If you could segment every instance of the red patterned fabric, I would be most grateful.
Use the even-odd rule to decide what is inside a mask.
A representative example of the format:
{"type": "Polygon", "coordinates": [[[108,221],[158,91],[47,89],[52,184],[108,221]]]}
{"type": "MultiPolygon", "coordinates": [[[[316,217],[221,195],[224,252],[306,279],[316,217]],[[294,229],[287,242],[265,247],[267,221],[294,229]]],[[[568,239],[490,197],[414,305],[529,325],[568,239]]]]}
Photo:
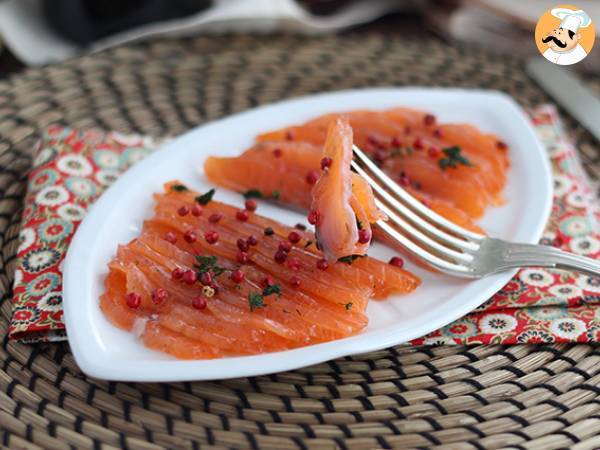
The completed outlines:
{"type": "MultiPolygon", "coordinates": [[[[65,340],[61,301],[61,272],[62,262],[71,238],[88,208],[118,175],[155,148],[155,143],[148,137],[124,135],[115,132],[83,131],[53,126],[42,136],[29,180],[23,215],[13,300],[13,315],[9,332],[10,338],[28,342],[65,340]]],[[[567,272],[539,269],[524,269],[486,303],[465,317],[411,343],[416,344],[497,343],[594,342],[600,339],[600,292],[600,280],[567,272]]],[[[595,258],[600,256],[600,229],[597,224],[600,214],[592,186],[582,170],[574,147],[566,135],[554,107],[542,106],[531,112],[532,120],[548,150],[554,172],[555,194],[551,219],[541,242],[595,258]]]]}

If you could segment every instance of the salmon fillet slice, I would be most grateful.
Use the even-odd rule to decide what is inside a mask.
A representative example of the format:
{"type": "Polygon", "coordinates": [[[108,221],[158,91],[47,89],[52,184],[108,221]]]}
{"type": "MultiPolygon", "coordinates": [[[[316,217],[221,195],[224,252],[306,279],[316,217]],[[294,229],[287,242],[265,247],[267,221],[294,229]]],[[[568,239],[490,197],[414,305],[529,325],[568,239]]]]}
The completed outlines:
{"type": "MultiPolygon", "coordinates": [[[[384,171],[441,215],[470,229],[479,229],[475,223],[489,207],[501,205],[503,201],[502,192],[506,183],[506,173],[510,165],[506,145],[497,136],[482,132],[472,125],[439,123],[434,116],[425,112],[406,108],[396,108],[386,111],[351,111],[344,114],[352,128],[354,142],[375,160],[384,171]]],[[[213,183],[241,192],[259,191],[264,197],[275,198],[284,203],[306,210],[310,209],[312,185],[306,181],[310,171],[319,171],[329,124],[336,120],[341,114],[327,114],[299,125],[258,135],[256,144],[238,157],[228,158],[209,157],[205,163],[205,173],[213,183]]]]}
{"type": "Polygon", "coordinates": [[[210,193],[201,195],[176,182],[166,184],[164,193],[155,195],[154,216],[144,223],[139,236],[127,244],[118,246],[115,256],[108,266],[109,272],[105,280],[105,290],[100,299],[101,310],[115,326],[136,333],[147,347],[185,359],[204,359],[278,351],[343,338],[360,332],[369,323],[365,312],[370,298],[410,292],[420,284],[419,279],[405,270],[367,257],[349,263],[335,262],[319,267],[324,255],[316,248],[314,233],[295,229],[248,211],[240,215],[240,209],[213,200],[210,193]],[[285,259],[280,261],[274,257],[285,247],[285,259]],[[212,233],[217,234],[217,239],[209,239],[212,233]],[[188,273],[193,275],[193,280],[186,278],[188,273]]]}

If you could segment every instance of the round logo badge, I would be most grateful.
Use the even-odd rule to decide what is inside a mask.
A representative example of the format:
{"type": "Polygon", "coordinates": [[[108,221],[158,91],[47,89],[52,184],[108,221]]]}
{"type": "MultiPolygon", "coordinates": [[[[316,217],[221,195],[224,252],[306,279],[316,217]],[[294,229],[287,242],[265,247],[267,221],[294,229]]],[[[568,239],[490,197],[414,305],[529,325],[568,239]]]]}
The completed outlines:
{"type": "Polygon", "coordinates": [[[577,63],[584,59],[593,48],[595,37],[595,27],[589,15],[584,11],[575,6],[569,5],[560,5],[547,11],[538,20],[535,31],[535,42],[540,53],[550,62],[560,65],[569,65],[577,63]]]}

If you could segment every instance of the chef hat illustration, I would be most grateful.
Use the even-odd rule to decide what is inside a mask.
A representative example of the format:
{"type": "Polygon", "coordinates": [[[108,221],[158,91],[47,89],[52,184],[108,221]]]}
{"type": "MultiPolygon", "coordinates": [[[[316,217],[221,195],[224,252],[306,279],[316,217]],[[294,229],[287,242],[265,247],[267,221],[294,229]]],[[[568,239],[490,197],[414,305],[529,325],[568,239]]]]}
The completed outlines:
{"type": "Polygon", "coordinates": [[[551,14],[555,17],[561,19],[560,27],[564,29],[570,30],[576,33],[580,27],[583,28],[588,27],[591,23],[591,19],[585,11],[581,10],[574,11],[566,8],[555,8],[551,10],[551,14]]]}

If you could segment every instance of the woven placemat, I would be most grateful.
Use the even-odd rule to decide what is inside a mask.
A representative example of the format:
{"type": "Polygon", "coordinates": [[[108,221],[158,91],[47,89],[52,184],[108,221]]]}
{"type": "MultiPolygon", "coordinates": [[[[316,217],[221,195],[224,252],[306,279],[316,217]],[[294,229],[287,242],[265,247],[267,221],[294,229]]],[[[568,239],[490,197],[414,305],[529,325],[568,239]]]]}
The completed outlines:
{"type": "MultiPolygon", "coordinates": [[[[88,378],[79,371],[66,344],[22,345],[7,341],[6,336],[22,198],[34,139],[40,129],[53,122],[82,127],[97,127],[157,135],[177,134],[206,121],[261,104],[308,93],[380,85],[427,85],[495,88],[511,94],[526,107],[550,100],[524,75],[521,62],[499,59],[476,50],[453,48],[436,40],[406,39],[374,33],[349,33],[342,36],[310,39],[290,36],[270,37],[224,37],[150,43],[126,47],[27,72],[0,84],[0,287],[2,294],[0,332],[4,338],[0,351],[0,442],[8,448],[109,448],[154,449],[162,448],[363,449],[401,447],[468,449],[509,447],[535,449],[564,448],[600,448],[600,350],[591,345],[398,347],[270,376],[214,382],[159,384],[112,383],[88,378]]],[[[600,174],[598,158],[588,134],[570,122],[582,149],[584,161],[593,175],[600,174]]]]}

